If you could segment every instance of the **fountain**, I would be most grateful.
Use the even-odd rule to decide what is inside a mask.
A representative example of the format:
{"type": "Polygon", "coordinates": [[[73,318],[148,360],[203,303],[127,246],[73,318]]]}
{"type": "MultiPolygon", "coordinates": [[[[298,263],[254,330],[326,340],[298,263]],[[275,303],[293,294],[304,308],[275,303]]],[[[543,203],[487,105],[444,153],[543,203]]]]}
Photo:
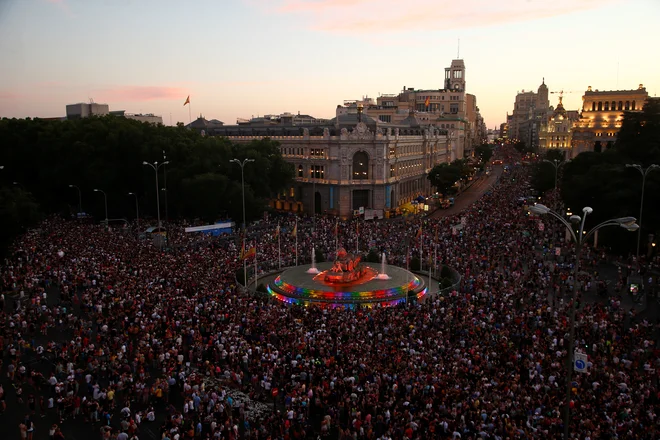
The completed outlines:
{"type": "Polygon", "coordinates": [[[318,274],[320,273],[318,269],[316,267],[315,254],[315,250],[316,249],[312,248],[312,261],[311,266],[306,272],[310,274],[318,274]]]}
{"type": "Polygon", "coordinates": [[[267,285],[267,291],[275,298],[286,303],[306,306],[313,305],[332,308],[341,307],[356,309],[363,307],[388,307],[403,303],[413,296],[419,300],[427,294],[427,288],[423,279],[400,267],[387,265],[384,255],[382,265],[362,262],[360,255],[347,252],[344,248],[338,248],[334,262],[317,263],[314,249],[312,252],[312,264],[288,268],[267,285]]]}
{"type": "Polygon", "coordinates": [[[376,278],[378,280],[390,280],[391,278],[390,276],[386,274],[386,258],[385,253],[384,251],[382,255],[381,270],[379,274],[376,278]]]}

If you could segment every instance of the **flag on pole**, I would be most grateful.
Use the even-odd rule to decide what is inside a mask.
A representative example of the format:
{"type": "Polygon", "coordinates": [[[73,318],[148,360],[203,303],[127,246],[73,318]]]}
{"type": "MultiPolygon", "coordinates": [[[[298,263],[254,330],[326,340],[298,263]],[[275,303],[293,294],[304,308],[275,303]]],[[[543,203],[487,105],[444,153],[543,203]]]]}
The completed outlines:
{"type": "Polygon", "coordinates": [[[257,247],[253,246],[248,249],[249,250],[245,253],[244,258],[246,259],[252,257],[256,257],[256,248],[257,247]]]}
{"type": "Polygon", "coordinates": [[[427,96],[425,102],[425,107],[428,108],[430,104],[430,96],[427,96]]]}
{"type": "Polygon", "coordinates": [[[239,257],[241,260],[244,259],[245,251],[245,241],[243,238],[240,252],[239,257]]]}
{"type": "Polygon", "coordinates": [[[183,105],[184,106],[188,104],[190,104],[190,97],[189,94],[183,105]]]}
{"type": "Polygon", "coordinates": [[[422,236],[422,227],[421,224],[415,238],[418,239],[422,236]]]}
{"type": "Polygon", "coordinates": [[[280,225],[278,224],[276,228],[275,234],[274,237],[276,239],[278,239],[280,234],[280,225]]]}
{"type": "Polygon", "coordinates": [[[297,221],[296,223],[293,230],[292,231],[291,235],[292,237],[296,237],[297,235],[297,221]]]}

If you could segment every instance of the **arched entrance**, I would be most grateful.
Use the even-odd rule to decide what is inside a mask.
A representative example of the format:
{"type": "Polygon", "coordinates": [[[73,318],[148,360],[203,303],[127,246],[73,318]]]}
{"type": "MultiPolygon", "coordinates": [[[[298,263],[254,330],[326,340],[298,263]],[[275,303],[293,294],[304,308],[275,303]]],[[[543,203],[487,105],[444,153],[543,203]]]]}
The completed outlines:
{"type": "Polygon", "coordinates": [[[602,151],[602,146],[601,141],[596,141],[594,145],[594,152],[601,153],[602,151]]]}

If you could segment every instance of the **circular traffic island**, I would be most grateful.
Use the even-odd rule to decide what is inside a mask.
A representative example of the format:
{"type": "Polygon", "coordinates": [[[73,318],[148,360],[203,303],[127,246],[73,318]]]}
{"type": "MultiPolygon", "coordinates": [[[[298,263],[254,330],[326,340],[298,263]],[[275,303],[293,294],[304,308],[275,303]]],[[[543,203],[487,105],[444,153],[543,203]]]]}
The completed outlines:
{"type": "Polygon", "coordinates": [[[277,299],[290,304],[313,305],[332,308],[336,307],[355,308],[380,306],[381,307],[391,307],[406,301],[410,296],[420,300],[427,292],[427,287],[423,279],[407,270],[396,266],[360,262],[359,257],[345,256],[334,262],[320,263],[316,265],[303,265],[288,269],[275,278],[267,287],[268,293],[277,299]]]}

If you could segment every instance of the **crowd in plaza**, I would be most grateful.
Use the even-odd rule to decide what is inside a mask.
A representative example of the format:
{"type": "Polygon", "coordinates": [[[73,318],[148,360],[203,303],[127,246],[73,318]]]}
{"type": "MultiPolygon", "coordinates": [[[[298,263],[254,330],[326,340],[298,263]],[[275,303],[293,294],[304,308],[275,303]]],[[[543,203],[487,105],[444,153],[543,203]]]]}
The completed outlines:
{"type": "MultiPolygon", "coordinates": [[[[574,281],[572,256],[561,225],[546,219],[543,232],[518,201],[529,192],[527,170],[513,166],[492,190],[456,217],[340,222],[337,241],[335,219],[318,217],[313,236],[309,220],[277,216],[261,222],[248,239],[256,242],[257,264],[261,272],[295,263],[297,242],[298,262],[309,262],[312,246],[331,259],[338,243],[345,248],[385,252],[390,264],[405,266],[411,256],[437,248],[435,266],[449,265],[463,276],[459,290],[397,307],[353,310],[290,306],[239,288],[235,274],[242,266],[239,240],[204,238],[178,230],[171,231],[171,251],[162,251],[130,229],[105,230],[102,226],[51,218],[19,239],[2,269],[3,308],[0,335],[3,352],[2,374],[10,385],[0,388],[1,410],[17,406],[26,416],[15,433],[20,439],[46,438],[38,423],[42,416],[55,422],[48,436],[62,440],[73,425],[86,424],[103,439],[317,439],[507,439],[560,438],[563,432],[570,304],[573,283],[579,283],[576,347],[588,355],[588,373],[574,373],[570,403],[571,433],[578,439],[649,439],[658,437],[658,353],[652,323],[635,320],[617,296],[586,304],[581,295],[599,280],[587,269],[574,281]],[[564,248],[565,265],[548,262],[539,248],[564,248]],[[461,231],[451,228],[465,218],[461,231]]],[[[517,162],[516,152],[503,148],[498,157],[508,163],[517,162]]],[[[599,258],[601,253],[585,249],[583,265],[599,258]]],[[[0,427],[12,439],[14,419],[0,427]]]]}

